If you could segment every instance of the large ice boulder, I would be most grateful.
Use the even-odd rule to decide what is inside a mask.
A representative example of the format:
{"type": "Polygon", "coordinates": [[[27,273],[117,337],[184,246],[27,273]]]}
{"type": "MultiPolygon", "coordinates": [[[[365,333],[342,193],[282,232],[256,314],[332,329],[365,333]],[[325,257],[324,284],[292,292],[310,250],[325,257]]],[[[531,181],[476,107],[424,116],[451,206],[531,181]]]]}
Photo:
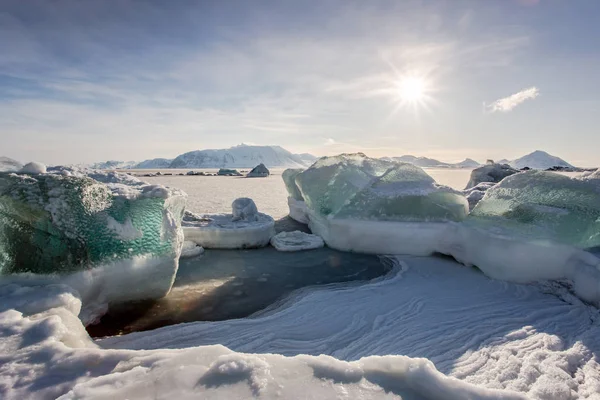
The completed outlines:
{"type": "Polygon", "coordinates": [[[268,177],[270,174],[270,172],[266,166],[262,163],[252,169],[246,176],[249,177],[268,177]]]}
{"type": "Polygon", "coordinates": [[[439,251],[453,256],[463,263],[477,266],[491,277],[517,282],[528,282],[542,280],[568,279],[573,282],[575,291],[584,299],[600,304],[600,259],[584,250],[600,246],[600,183],[592,174],[578,179],[554,173],[531,170],[507,177],[488,191],[464,222],[451,228],[440,242],[439,251]]]}
{"type": "Polygon", "coordinates": [[[235,169],[220,168],[216,175],[223,176],[242,176],[242,174],[238,171],[235,169]]]}
{"type": "Polygon", "coordinates": [[[282,174],[282,178],[284,181],[288,194],[289,217],[297,221],[306,224],[308,223],[308,211],[302,195],[297,185],[295,180],[298,175],[304,171],[304,169],[286,169],[282,174]]]}
{"type": "Polygon", "coordinates": [[[369,158],[362,153],[323,157],[305,171],[296,176],[295,181],[306,203],[309,216],[309,226],[313,232],[322,237],[328,246],[341,250],[380,254],[408,254],[425,255],[435,252],[435,241],[447,222],[464,220],[468,212],[468,202],[462,194],[448,187],[436,184],[434,180],[420,168],[410,164],[369,158]]]}
{"type": "Polygon", "coordinates": [[[79,291],[85,308],[91,302],[111,303],[138,299],[162,297],[170,291],[178,266],[178,260],[183,240],[181,221],[186,201],[185,193],[160,186],[147,184],[127,175],[97,171],[85,171],[69,168],[54,168],[50,172],[31,175],[0,172],[0,274],[32,273],[38,276],[66,281],[79,291]]]}
{"type": "Polygon", "coordinates": [[[182,222],[185,239],[205,248],[222,249],[259,248],[268,245],[271,238],[275,234],[274,219],[268,215],[258,212],[255,204],[250,198],[238,198],[232,204],[232,214],[197,214],[186,211],[182,222]]]}
{"type": "Polygon", "coordinates": [[[23,174],[31,174],[29,175],[41,174],[46,173],[47,168],[44,164],[37,162],[29,162],[23,166],[19,172],[23,174]]]}
{"type": "Polygon", "coordinates": [[[484,182],[498,183],[508,176],[518,173],[520,171],[513,168],[506,164],[500,164],[490,161],[489,163],[473,170],[471,173],[470,179],[466,187],[466,189],[472,188],[484,182]]]}

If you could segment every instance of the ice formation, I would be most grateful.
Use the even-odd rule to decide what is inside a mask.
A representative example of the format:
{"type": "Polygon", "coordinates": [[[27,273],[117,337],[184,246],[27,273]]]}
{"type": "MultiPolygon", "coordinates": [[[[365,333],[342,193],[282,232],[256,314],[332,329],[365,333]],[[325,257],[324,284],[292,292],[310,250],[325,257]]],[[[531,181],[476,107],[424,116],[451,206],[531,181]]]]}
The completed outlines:
{"type": "Polygon", "coordinates": [[[506,177],[515,174],[519,172],[519,170],[513,168],[506,164],[498,164],[493,162],[474,169],[471,173],[471,177],[465,189],[469,189],[474,187],[481,183],[486,182],[497,183],[506,177]]]}
{"type": "Polygon", "coordinates": [[[469,207],[471,211],[476,205],[484,196],[487,190],[496,185],[492,182],[482,182],[474,186],[462,191],[467,199],[469,207]]]}
{"type": "Polygon", "coordinates": [[[306,203],[309,217],[309,226],[313,232],[322,237],[327,245],[339,250],[381,254],[413,254],[426,255],[434,252],[436,240],[448,221],[460,221],[466,217],[468,210],[468,202],[462,194],[446,186],[437,185],[433,179],[420,168],[410,164],[374,159],[359,153],[322,158],[305,171],[296,175],[295,182],[306,203]]]}
{"type": "Polygon", "coordinates": [[[270,173],[266,166],[262,163],[252,169],[246,176],[249,177],[267,177],[271,174],[270,173]]]}
{"type": "Polygon", "coordinates": [[[291,218],[301,223],[307,224],[309,222],[308,217],[308,210],[303,197],[295,181],[297,176],[305,170],[303,169],[287,169],[282,173],[282,177],[289,195],[288,197],[289,215],[291,218]]]}
{"type": "Polygon", "coordinates": [[[183,229],[186,241],[191,241],[205,248],[235,249],[240,248],[252,248],[263,247],[269,244],[271,237],[275,234],[274,219],[268,215],[258,212],[255,203],[250,198],[238,198],[232,204],[232,214],[213,214],[199,215],[186,211],[183,221],[183,229]]]}
{"type": "Polygon", "coordinates": [[[286,251],[290,252],[295,251],[307,250],[319,248],[324,246],[324,242],[323,239],[316,235],[306,233],[299,231],[294,231],[290,232],[281,232],[271,238],[270,244],[279,251],[286,251]]]}
{"type": "Polygon", "coordinates": [[[510,176],[489,190],[464,222],[451,227],[441,240],[438,251],[452,255],[458,260],[469,265],[475,265],[491,277],[516,282],[567,279],[573,283],[575,292],[583,299],[600,305],[600,259],[582,249],[597,248],[600,244],[600,186],[591,175],[576,180],[559,174],[531,170],[510,176]]]}
{"type": "Polygon", "coordinates": [[[37,279],[66,282],[78,290],[86,308],[96,308],[92,303],[108,303],[137,299],[161,297],[169,292],[177,270],[183,237],[180,223],[187,198],[183,192],[145,183],[127,175],[65,168],[53,168],[50,172],[32,175],[0,173],[0,213],[4,216],[0,220],[0,273],[5,274],[33,273],[37,279]]]}
{"type": "Polygon", "coordinates": [[[216,175],[225,176],[242,176],[242,174],[240,172],[235,169],[220,168],[216,175]]]}
{"type": "Polygon", "coordinates": [[[184,241],[181,253],[180,258],[190,258],[195,257],[204,253],[204,248],[191,241],[184,241]]]}

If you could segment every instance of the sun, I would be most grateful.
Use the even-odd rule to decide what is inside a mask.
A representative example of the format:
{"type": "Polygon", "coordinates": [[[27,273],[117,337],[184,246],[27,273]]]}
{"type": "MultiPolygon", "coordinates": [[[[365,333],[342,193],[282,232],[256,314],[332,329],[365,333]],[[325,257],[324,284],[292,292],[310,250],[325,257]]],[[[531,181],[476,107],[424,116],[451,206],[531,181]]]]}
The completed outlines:
{"type": "Polygon", "coordinates": [[[424,101],[426,97],[427,87],[427,83],[423,78],[412,76],[408,76],[400,79],[397,83],[397,94],[400,100],[405,103],[411,104],[420,103],[424,101]]]}

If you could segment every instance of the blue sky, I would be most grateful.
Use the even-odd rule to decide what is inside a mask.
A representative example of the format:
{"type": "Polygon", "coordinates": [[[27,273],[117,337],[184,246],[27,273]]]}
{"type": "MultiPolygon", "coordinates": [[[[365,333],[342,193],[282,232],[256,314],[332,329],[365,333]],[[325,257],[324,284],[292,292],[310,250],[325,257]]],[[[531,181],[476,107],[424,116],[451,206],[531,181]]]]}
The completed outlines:
{"type": "Polygon", "coordinates": [[[320,155],[359,151],[375,156],[419,155],[455,162],[468,156],[479,160],[517,157],[539,148],[583,166],[600,166],[600,97],[599,2],[595,0],[351,1],[338,0],[306,1],[80,1],[0,0],[0,153],[23,161],[36,160],[48,163],[76,163],[110,159],[133,160],[173,156],[195,149],[227,147],[241,143],[278,144],[294,152],[309,152],[320,155]],[[409,75],[426,82],[426,98],[418,105],[403,105],[396,86],[409,75]]]}

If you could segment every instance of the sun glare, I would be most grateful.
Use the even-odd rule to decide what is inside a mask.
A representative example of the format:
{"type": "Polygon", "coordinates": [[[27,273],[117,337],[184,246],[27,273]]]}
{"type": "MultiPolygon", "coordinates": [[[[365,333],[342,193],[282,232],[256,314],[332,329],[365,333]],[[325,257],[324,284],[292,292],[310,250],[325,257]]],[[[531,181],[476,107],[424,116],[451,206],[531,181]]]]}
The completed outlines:
{"type": "Polygon", "coordinates": [[[406,77],[401,79],[398,83],[397,87],[399,96],[402,101],[408,103],[418,103],[424,100],[425,97],[426,85],[425,81],[421,78],[415,77],[406,77]]]}

